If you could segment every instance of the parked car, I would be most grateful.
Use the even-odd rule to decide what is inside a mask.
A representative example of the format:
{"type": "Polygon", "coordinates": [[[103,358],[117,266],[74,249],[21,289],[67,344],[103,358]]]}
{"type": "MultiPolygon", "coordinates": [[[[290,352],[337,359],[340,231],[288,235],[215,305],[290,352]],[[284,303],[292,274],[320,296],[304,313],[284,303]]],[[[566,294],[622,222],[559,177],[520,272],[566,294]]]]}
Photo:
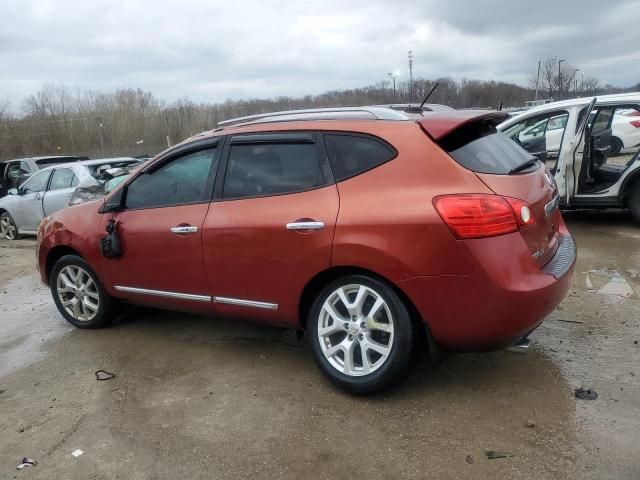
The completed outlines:
{"type": "Polygon", "coordinates": [[[68,206],[75,196],[75,203],[102,197],[101,186],[113,176],[107,172],[111,169],[117,169],[138,164],[142,161],[127,157],[102,159],[62,164],[44,168],[31,177],[18,188],[9,190],[9,194],[0,200],[0,238],[15,239],[20,235],[35,235],[38,227],[44,217],[68,206]],[[76,195],[76,191],[79,186],[92,193],[85,195],[76,195]]]}
{"type": "Polygon", "coordinates": [[[502,123],[498,128],[526,150],[547,164],[558,187],[561,208],[628,208],[636,220],[640,222],[640,133],[640,92],[626,94],[608,95],[592,98],[583,98],[556,102],[533,108],[502,123]],[[615,162],[611,161],[612,153],[620,153],[622,148],[633,150],[625,153],[626,157],[617,156],[615,162]],[[553,123],[561,128],[551,130],[544,125],[553,123]],[[540,129],[541,134],[530,134],[534,129],[540,129]]]}
{"type": "Polygon", "coordinates": [[[79,161],[80,160],[88,160],[88,157],[68,156],[42,156],[38,157],[33,157],[9,160],[0,163],[0,197],[6,195],[9,189],[17,187],[32,175],[45,167],[53,165],[79,161]]]}
{"type": "Polygon", "coordinates": [[[55,303],[66,320],[80,328],[104,327],[113,319],[119,300],[218,316],[228,316],[306,330],[313,358],[332,382],[353,393],[379,392],[404,378],[426,338],[432,355],[441,350],[483,350],[508,346],[526,350],[529,335],[560,302],[570,286],[576,256],[575,245],[557,209],[557,192],[540,162],[495,129],[507,114],[493,111],[445,111],[414,120],[404,113],[380,106],[271,113],[221,123],[220,128],[191,138],[147,163],[102,200],[74,206],[46,217],[38,230],[37,255],[42,282],[50,286],[55,303]]]}

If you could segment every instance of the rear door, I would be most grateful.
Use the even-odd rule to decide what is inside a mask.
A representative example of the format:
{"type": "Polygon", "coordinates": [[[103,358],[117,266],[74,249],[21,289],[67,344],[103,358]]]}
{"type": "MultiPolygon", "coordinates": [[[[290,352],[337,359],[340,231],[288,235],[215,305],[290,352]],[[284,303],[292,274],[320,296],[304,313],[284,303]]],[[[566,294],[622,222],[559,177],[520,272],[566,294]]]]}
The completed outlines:
{"type": "Polygon", "coordinates": [[[204,258],[217,312],[248,317],[253,319],[294,324],[298,321],[298,303],[304,286],[319,272],[330,267],[332,242],[339,205],[338,195],[319,137],[315,133],[289,133],[238,135],[229,137],[224,155],[224,176],[216,187],[216,198],[206,218],[203,235],[204,258]]]}
{"type": "Polygon", "coordinates": [[[36,231],[44,216],[42,204],[43,196],[47,188],[48,182],[51,174],[51,170],[44,170],[35,174],[19,187],[18,198],[15,202],[15,211],[12,215],[20,231],[27,231],[31,232],[36,231]]]}
{"type": "Polygon", "coordinates": [[[48,190],[44,193],[43,202],[43,207],[44,215],[47,216],[68,206],[72,196],[78,183],[77,178],[72,168],[65,167],[54,169],[49,185],[48,190]]]}

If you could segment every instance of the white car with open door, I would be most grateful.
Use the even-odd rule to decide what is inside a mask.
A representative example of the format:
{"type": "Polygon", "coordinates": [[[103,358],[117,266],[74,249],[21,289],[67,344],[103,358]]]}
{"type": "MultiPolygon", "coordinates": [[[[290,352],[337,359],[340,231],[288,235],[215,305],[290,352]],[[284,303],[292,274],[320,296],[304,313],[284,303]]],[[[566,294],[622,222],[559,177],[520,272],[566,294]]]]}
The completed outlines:
{"type": "Polygon", "coordinates": [[[120,171],[124,167],[132,167],[141,163],[141,160],[127,157],[93,160],[62,164],[45,168],[27,179],[24,183],[17,188],[9,190],[8,195],[0,199],[0,238],[15,239],[20,235],[35,235],[42,220],[47,216],[68,206],[72,200],[76,203],[77,191],[81,190],[89,193],[78,199],[77,203],[90,200],[105,193],[100,191],[103,184],[111,179],[110,171],[120,171]]]}
{"type": "Polygon", "coordinates": [[[616,207],[629,208],[636,220],[640,223],[640,139],[635,143],[635,132],[620,124],[619,117],[625,122],[640,118],[633,112],[640,112],[640,92],[574,99],[552,103],[536,107],[503,122],[497,127],[513,140],[546,164],[557,186],[559,203],[563,209],[584,208],[607,208],[616,207]],[[615,156],[609,153],[616,147],[614,138],[617,132],[625,132],[624,149],[620,148],[615,156]],[[541,134],[531,136],[530,129],[539,128],[541,134]],[[549,129],[550,124],[560,128],[549,129]]]}

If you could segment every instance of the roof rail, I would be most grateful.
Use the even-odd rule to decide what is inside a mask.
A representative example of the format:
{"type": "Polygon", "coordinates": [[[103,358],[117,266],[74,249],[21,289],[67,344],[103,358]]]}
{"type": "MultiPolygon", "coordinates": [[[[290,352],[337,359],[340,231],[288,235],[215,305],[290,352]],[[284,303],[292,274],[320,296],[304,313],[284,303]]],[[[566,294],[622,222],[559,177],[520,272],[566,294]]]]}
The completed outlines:
{"type": "Polygon", "coordinates": [[[341,107],[308,109],[294,110],[273,112],[247,116],[235,118],[218,122],[217,127],[237,126],[256,123],[278,122],[298,120],[328,120],[351,119],[390,120],[409,120],[408,116],[401,112],[384,106],[366,106],[362,107],[341,107]]]}

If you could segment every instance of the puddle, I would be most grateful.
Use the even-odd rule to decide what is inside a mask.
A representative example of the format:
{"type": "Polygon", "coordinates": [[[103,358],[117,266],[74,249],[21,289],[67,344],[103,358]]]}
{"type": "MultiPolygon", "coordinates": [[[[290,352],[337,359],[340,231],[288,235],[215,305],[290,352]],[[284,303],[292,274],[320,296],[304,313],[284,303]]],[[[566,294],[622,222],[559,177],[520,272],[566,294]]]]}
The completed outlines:
{"type": "Polygon", "coordinates": [[[591,270],[584,272],[585,278],[585,283],[586,287],[589,292],[604,295],[625,298],[631,297],[635,292],[632,287],[622,275],[619,271],[611,269],[603,270],[591,270]]]}

